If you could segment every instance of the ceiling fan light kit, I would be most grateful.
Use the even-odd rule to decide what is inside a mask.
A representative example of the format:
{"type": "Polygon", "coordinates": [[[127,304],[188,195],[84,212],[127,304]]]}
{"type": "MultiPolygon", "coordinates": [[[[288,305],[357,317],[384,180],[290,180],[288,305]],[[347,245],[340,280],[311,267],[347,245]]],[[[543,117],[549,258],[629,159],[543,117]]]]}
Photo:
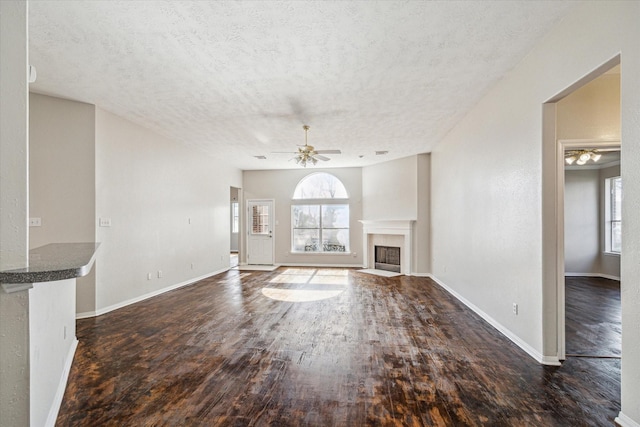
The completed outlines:
{"type": "Polygon", "coordinates": [[[565,153],[565,161],[568,165],[572,165],[574,162],[578,165],[582,165],[586,164],[590,160],[597,162],[601,158],[601,154],[600,154],[595,150],[570,150],[565,153]]]}
{"type": "MultiPolygon", "coordinates": [[[[328,154],[341,154],[341,150],[317,150],[308,144],[308,132],[310,128],[308,125],[304,125],[303,129],[305,132],[305,142],[303,146],[299,146],[297,152],[291,153],[296,155],[290,160],[295,160],[296,164],[305,167],[309,164],[316,165],[318,160],[325,161],[330,161],[328,157],[321,155],[321,153],[328,154]]],[[[282,154],[284,153],[275,152],[271,154],[282,154]]]]}

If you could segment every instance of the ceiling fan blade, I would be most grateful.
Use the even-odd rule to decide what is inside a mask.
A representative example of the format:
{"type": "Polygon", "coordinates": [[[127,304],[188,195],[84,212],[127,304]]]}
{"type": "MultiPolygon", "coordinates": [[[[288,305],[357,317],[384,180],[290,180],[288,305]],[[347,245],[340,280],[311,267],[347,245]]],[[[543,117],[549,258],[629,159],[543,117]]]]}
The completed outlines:
{"type": "Polygon", "coordinates": [[[271,154],[296,154],[299,152],[271,152],[271,154]]]}
{"type": "Polygon", "coordinates": [[[314,154],[316,155],[313,155],[313,157],[319,160],[325,161],[329,161],[331,159],[329,158],[318,154],[314,154]]]}
{"type": "Polygon", "coordinates": [[[315,149],[316,153],[325,154],[341,154],[341,150],[316,150],[315,149]]]}

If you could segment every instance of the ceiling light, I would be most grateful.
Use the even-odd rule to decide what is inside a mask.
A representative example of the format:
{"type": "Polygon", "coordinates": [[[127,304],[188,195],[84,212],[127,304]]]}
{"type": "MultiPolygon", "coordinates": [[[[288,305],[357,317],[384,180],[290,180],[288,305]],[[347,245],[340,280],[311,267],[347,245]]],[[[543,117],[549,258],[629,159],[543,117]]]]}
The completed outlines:
{"type": "Polygon", "coordinates": [[[586,164],[590,160],[597,162],[601,158],[601,154],[594,150],[581,149],[583,150],[572,150],[565,152],[565,161],[568,165],[572,165],[574,162],[578,165],[582,165],[586,164]]]}

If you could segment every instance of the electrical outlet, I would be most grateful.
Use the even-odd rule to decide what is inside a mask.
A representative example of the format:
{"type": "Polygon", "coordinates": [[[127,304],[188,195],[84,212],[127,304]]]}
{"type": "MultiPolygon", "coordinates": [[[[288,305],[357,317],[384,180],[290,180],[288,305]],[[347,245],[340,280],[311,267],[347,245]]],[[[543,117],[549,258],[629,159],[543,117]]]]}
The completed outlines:
{"type": "Polygon", "coordinates": [[[191,269],[194,269],[194,263],[191,263],[191,269]]]}
{"type": "Polygon", "coordinates": [[[147,276],[147,280],[151,280],[152,278],[152,273],[148,273],[147,276]]]}
{"type": "Polygon", "coordinates": [[[66,341],[67,335],[67,326],[65,325],[63,329],[63,339],[65,339],[66,341]]]}
{"type": "Polygon", "coordinates": [[[163,274],[161,270],[158,270],[157,272],[157,276],[158,278],[162,278],[163,276],[163,274]]]}
{"type": "Polygon", "coordinates": [[[518,305],[517,303],[513,303],[512,307],[512,311],[514,315],[518,315],[518,305]]]}
{"type": "Polygon", "coordinates": [[[41,226],[41,218],[29,218],[29,226],[32,227],[37,227],[41,226]]]}

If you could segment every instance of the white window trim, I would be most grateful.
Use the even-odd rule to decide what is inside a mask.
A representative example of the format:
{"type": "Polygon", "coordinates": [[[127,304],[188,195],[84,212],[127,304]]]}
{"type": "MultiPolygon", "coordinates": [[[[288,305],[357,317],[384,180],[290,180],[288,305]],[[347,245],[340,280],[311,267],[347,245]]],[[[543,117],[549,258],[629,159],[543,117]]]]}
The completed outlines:
{"type": "MultiPolygon", "coordinates": [[[[301,255],[348,255],[352,254],[351,249],[351,206],[348,202],[348,199],[298,199],[295,203],[291,202],[291,212],[294,206],[307,205],[316,206],[320,206],[320,218],[322,215],[322,205],[346,205],[349,209],[349,228],[341,228],[349,230],[349,250],[344,252],[332,251],[293,251],[293,244],[294,238],[293,215],[291,218],[291,247],[290,254],[301,255]]],[[[323,228],[320,219],[320,225],[318,228],[321,232],[323,228]]]]}
{"type": "Polygon", "coordinates": [[[613,180],[621,178],[620,176],[613,176],[611,177],[605,178],[604,183],[605,189],[604,194],[605,198],[604,217],[604,247],[603,254],[609,256],[620,257],[621,252],[611,251],[612,244],[611,239],[612,239],[611,224],[612,221],[611,216],[611,200],[612,184],[613,180]]]}

